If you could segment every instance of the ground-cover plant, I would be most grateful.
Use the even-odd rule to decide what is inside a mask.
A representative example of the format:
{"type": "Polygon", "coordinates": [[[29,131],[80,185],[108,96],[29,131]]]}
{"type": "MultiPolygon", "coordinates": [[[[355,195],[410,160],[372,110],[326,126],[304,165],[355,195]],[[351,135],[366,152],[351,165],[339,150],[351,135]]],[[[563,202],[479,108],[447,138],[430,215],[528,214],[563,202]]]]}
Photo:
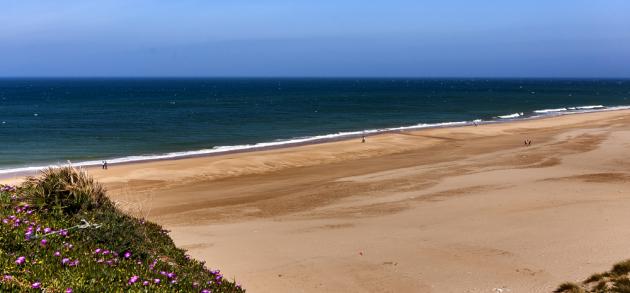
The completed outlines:
{"type": "Polygon", "coordinates": [[[205,264],[187,256],[184,250],[177,248],[165,230],[156,224],[129,216],[119,211],[106,196],[103,187],[82,171],[69,167],[45,170],[39,177],[31,178],[20,186],[0,185],[0,267],[2,271],[0,278],[0,292],[44,291],[49,292],[245,292],[238,284],[223,277],[219,270],[206,269],[205,264]]]}
{"type": "Polygon", "coordinates": [[[559,293],[602,293],[606,292],[623,293],[630,293],[630,259],[616,264],[615,264],[611,270],[607,272],[594,274],[581,283],[578,284],[574,283],[565,283],[559,286],[554,292],[559,293]]]}

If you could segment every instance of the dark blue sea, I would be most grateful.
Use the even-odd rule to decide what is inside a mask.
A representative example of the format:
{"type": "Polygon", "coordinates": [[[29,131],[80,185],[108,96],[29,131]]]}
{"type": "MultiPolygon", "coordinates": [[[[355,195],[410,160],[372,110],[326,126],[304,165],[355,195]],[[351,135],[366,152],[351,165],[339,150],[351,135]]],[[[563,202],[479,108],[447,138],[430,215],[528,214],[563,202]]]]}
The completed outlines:
{"type": "Polygon", "coordinates": [[[630,80],[524,79],[0,79],[0,173],[29,170],[35,167],[70,162],[78,164],[97,164],[106,159],[111,163],[202,154],[311,141],[372,133],[389,129],[401,129],[495,121],[609,109],[630,105],[630,80]]]}

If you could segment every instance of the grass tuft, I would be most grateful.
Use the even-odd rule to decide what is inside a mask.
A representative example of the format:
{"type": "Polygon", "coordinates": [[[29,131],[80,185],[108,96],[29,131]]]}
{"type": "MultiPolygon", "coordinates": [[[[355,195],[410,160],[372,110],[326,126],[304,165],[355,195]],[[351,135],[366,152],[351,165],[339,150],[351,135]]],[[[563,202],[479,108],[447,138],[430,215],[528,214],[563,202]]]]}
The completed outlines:
{"type": "Polygon", "coordinates": [[[614,283],[611,292],[621,292],[619,293],[626,292],[630,292],[630,279],[626,278],[622,279],[620,279],[615,282],[614,283]]]}
{"type": "Polygon", "coordinates": [[[588,279],[587,278],[584,282],[585,284],[597,282],[601,280],[609,275],[609,273],[599,273],[591,275],[588,279]]]}
{"type": "Polygon", "coordinates": [[[598,293],[608,292],[625,293],[630,293],[630,259],[622,262],[615,264],[611,270],[607,272],[595,274],[586,279],[581,285],[570,283],[565,283],[561,285],[553,292],[564,293],[575,293],[579,292],[598,293]]]}
{"type": "Polygon", "coordinates": [[[572,283],[567,282],[560,285],[554,292],[557,293],[583,293],[585,292],[579,285],[572,283]]]}
{"type": "Polygon", "coordinates": [[[69,166],[58,168],[49,168],[42,171],[40,176],[36,177],[28,177],[22,188],[28,191],[31,196],[30,201],[34,204],[51,207],[58,207],[68,214],[75,214],[81,211],[88,211],[100,208],[109,208],[114,207],[106,195],[105,189],[101,184],[96,182],[83,170],[69,166]]]}
{"type": "Polygon", "coordinates": [[[627,261],[624,261],[614,265],[612,271],[613,274],[617,275],[621,275],[628,274],[630,271],[630,260],[625,260],[627,261]]]}

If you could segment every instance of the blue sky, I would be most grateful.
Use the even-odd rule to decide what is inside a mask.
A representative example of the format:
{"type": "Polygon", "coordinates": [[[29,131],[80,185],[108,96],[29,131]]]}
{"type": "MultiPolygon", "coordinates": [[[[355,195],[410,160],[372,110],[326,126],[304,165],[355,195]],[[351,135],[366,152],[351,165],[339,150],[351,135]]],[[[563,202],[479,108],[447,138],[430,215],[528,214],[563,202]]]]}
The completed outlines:
{"type": "Polygon", "coordinates": [[[552,1],[458,0],[426,1],[391,0],[387,1],[331,0],[305,1],[260,0],[256,1],[130,0],[87,1],[83,0],[0,0],[0,76],[213,76],[297,76],[340,77],[344,76],[391,77],[630,77],[630,0],[556,0],[552,1]]]}

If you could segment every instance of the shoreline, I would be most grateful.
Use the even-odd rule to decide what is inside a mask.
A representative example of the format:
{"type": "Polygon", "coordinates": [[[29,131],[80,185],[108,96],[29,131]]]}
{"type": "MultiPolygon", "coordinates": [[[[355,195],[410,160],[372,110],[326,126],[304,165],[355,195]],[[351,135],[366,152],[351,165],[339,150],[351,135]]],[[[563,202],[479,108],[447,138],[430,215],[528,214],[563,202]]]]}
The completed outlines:
{"type": "MultiPolygon", "coordinates": [[[[609,112],[629,110],[630,106],[598,106],[583,106],[563,108],[538,110],[532,111],[533,115],[527,116],[521,115],[513,117],[507,117],[520,114],[518,113],[496,117],[492,120],[484,120],[441,122],[431,124],[421,123],[415,125],[343,132],[332,134],[327,134],[298,138],[285,139],[269,142],[264,142],[247,145],[220,146],[207,149],[174,152],[150,155],[137,155],[107,159],[109,166],[120,166],[153,162],[188,159],[236,154],[288,148],[342,141],[347,141],[365,136],[370,137],[391,133],[412,132],[433,129],[467,127],[479,125],[498,124],[554,118],[567,115],[577,115],[604,112],[609,112]],[[219,150],[223,148],[233,148],[237,149],[219,150]],[[139,159],[126,160],[138,157],[139,159]]],[[[45,166],[32,166],[4,169],[0,169],[0,182],[35,175],[40,171],[46,168],[63,166],[67,164],[53,164],[45,166]]],[[[86,161],[70,164],[77,167],[92,169],[97,168],[101,163],[96,161],[86,161]]]]}

